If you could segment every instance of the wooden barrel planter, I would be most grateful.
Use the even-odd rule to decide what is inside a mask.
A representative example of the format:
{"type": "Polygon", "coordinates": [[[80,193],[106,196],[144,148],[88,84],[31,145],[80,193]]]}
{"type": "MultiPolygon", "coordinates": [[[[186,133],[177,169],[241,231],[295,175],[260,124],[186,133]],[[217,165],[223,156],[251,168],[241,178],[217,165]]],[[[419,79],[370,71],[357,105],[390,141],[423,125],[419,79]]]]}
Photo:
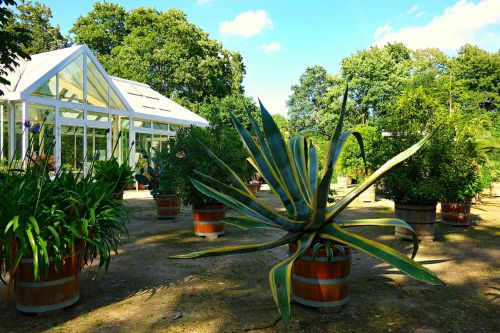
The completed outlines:
{"type": "MultiPolygon", "coordinates": [[[[351,249],[347,248],[344,255],[338,251],[334,250],[334,256],[329,262],[325,249],[319,250],[313,261],[312,256],[313,251],[310,247],[303,256],[295,260],[291,272],[291,280],[292,298],[298,303],[308,306],[318,308],[326,308],[342,306],[349,301],[348,289],[350,277],[351,261],[351,249]]],[[[297,244],[292,242],[289,246],[291,253],[297,252],[297,244]]]]}
{"type": "Polygon", "coordinates": [[[194,228],[195,234],[199,236],[210,237],[215,237],[220,236],[224,234],[224,223],[220,220],[224,219],[225,215],[227,209],[225,205],[221,204],[211,204],[209,205],[193,205],[194,224],[194,228]]]}
{"type": "Polygon", "coordinates": [[[31,313],[40,313],[52,311],[67,307],[75,303],[79,300],[80,283],[80,268],[81,258],[68,259],[61,263],[61,268],[56,270],[55,258],[50,257],[49,273],[47,277],[43,277],[34,283],[33,272],[33,258],[22,258],[13,279],[14,295],[17,310],[22,312],[31,313]]]}
{"type": "Polygon", "coordinates": [[[251,192],[252,192],[255,196],[258,190],[259,186],[259,184],[258,183],[248,183],[247,186],[251,192]]]}
{"type": "Polygon", "coordinates": [[[157,211],[157,215],[158,219],[173,219],[180,214],[181,204],[181,200],[175,195],[160,195],[156,195],[157,211]]]}
{"type": "Polygon", "coordinates": [[[352,179],[350,177],[340,176],[342,177],[337,177],[337,183],[339,187],[346,188],[352,184],[352,179]]]}
{"type": "Polygon", "coordinates": [[[490,195],[493,197],[499,197],[500,195],[500,183],[495,182],[491,182],[493,183],[490,183],[490,195]]]}
{"type": "Polygon", "coordinates": [[[123,200],[123,191],[119,191],[121,192],[117,192],[113,193],[113,199],[118,200],[123,200]]]}
{"type": "Polygon", "coordinates": [[[441,202],[441,217],[442,223],[449,225],[460,226],[469,226],[471,223],[471,216],[470,212],[472,204],[470,200],[465,201],[445,201],[441,202]]]}
{"type": "MultiPolygon", "coordinates": [[[[423,241],[433,241],[435,237],[436,206],[436,204],[430,205],[408,205],[395,203],[395,211],[397,218],[406,222],[415,230],[418,240],[423,241]]],[[[404,240],[413,240],[413,234],[407,229],[399,227],[395,227],[395,235],[404,240]]]]}

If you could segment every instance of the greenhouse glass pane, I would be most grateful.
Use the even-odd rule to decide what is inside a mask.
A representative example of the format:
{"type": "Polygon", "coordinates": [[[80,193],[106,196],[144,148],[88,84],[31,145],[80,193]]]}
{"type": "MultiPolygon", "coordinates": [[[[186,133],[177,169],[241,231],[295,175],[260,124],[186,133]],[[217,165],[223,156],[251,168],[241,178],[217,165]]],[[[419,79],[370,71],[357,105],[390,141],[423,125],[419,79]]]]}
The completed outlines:
{"type": "Polygon", "coordinates": [[[86,100],[88,104],[103,107],[108,107],[108,84],[106,80],[97,67],[88,57],[87,59],[87,95],[86,100]]]}
{"type": "Polygon", "coordinates": [[[83,162],[83,127],[66,126],[62,125],[61,128],[61,166],[64,170],[71,171],[78,171],[82,170],[83,162]]]}
{"type": "Polygon", "coordinates": [[[110,108],[113,109],[123,110],[127,110],[125,106],[122,102],[121,100],[112,88],[110,86],[110,108]]]}
{"type": "Polygon", "coordinates": [[[83,55],[81,55],[69,64],[58,73],[59,86],[59,90],[58,95],[60,100],[70,102],[83,103],[83,55]]]}
{"type": "Polygon", "coordinates": [[[56,76],[54,75],[47,81],[42,84],[32,95],[33,96],[39,97],[43,97],[55,99],[56,97],[56,76]]]}

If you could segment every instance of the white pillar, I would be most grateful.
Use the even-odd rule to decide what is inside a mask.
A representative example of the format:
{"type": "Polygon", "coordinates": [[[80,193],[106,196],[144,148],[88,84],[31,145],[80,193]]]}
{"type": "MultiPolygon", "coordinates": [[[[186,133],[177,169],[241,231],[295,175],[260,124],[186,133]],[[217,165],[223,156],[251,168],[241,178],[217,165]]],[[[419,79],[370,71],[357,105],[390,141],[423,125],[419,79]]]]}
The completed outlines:
{"type": "Polygon", "coordinates": [[[5,122],[4,115],[4,105],[2,104],[0,104],[0,159],[3,159],[6,155],[3,148],[4,146],[4,120],[5,122]]]}
{"type": "Polygon", "coordinates": [[[10,102],[9,121],[9,153],[8,151],[9,157],[9,161],[12,161],[14,158],[14,154],[16,147],[15,126],[15,105],[11,103],[10,102]]]}
{"type": "Polygon", "coordinates": [[[21,160],[24,160],[26,156],[28,147],[29,133],[29,128],[25,128],[24,125],[28,119],[28,103],[25,101],[23,101],[22,104],[22,143],[21,160]]]}

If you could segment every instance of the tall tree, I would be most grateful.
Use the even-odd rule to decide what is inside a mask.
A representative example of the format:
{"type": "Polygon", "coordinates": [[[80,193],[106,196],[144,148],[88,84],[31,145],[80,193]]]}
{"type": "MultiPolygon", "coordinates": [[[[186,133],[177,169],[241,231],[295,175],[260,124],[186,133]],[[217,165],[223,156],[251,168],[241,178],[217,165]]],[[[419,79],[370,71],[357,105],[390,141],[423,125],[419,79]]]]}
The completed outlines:
{"type": "Polygon", "coordinates": [[[107,3],[95,4],[93,10],[86,16],[80,18],[72,29],[76,41],[87,43],[98,55],[107,71],[111,74],[146,83],[156,90],[195,111],[209,97],[223,98],[234,93],[243,93],[242,80],[245,71],[241,55],[227,50],[219,43],[209,38],[208,34],[187,20],[186,14],[174,8],[161,13],[153,8],[140,7],[127,13],[118,5],[107,3]],[[108,29],[119,32],[116,36],[107,34],[108,29]]]}
{"type": "Polygon", "coordinates": [[[230,115],[232,113],[238,118],[247,129],[251,130],[252,126],[246,112],[249,111],[256,120],[260,123],[260,113],[255,103],[252,99],[241,94],[232,94],[223,98],[211,97],[204,102],[200,107],[198,111],[199,115],[207,119],[212,125],[219,125],[230,128],[233,128],[233,124],[230,115]]]}
{"type": "Polygon", "coordinates": [[[326,98],[328,90],[333,86],[334,80],[332,75],[328,73],[324,67],[318,66],[307,67],[305,71],[301,76],[298,84],[291,87],[292,93],[287,101],[289,122],[290,129],[292,133],[296,133],[302,130],[320,130],[320,113],[324,111],[329,104],[326,98]]]}
{"type": "Polygon", "coordinates": [[[77,44],[87,44],[96,55],[99,60],[107,70],[108,63],[108,59],[113,49],[120,46],[124,38],[129,32],[125,27],[126,20],[129,15],[125,8],[117,4],[108,2],[97,2],[93,4],[93,9],[85,16],[80,16],[69,31],[74,35],[74,39],[77,44]]]}
{"type": "Polygon", "coordinates": [[[370,118],[375,119],[383,115],[388,111],[387,104],[391,104],[391,99],[403,89],[405,80],[409,75],[407,66],[411,51],[402,44],[388,44],[382,48],[374,47],[365,50],[359,51],[349,57],[343,59],[341,65],[341,76],[349,82],[350,92],[350,98],[355,102],[355,110],[362,122],[366,122],[370,118]]]}
{"type": "MultiPolygon", "coordinates": [[[[16,2],[13,0],[0,0],[0,84],[9,85],[10,83],[6,78],[9,71],[13,71],[19,64],[19,58],[24,59],[28,59],[30,58],[28,53],[24,51],[27,44],[29,44],[31,37],[28,31],[22,27],[18,27],[18,29],[8,29],[11,27],[13,16],[12,10],[7,6],[15,6],[16,2]]],[[[0,89],[0,96],[5,93],[0,89]]]]}
{"type": "Polygon", "coordinates": [[[12,31],[22,28],[30,32],[32,38],[30,42],[22,47],[24,52],[31,54],[35,54],[55,50],[61,48],[67,47],[70,43],[69,39],[62,36],[59,25],[54,25],[50,22],[52,18],[52,10],[47,6],[41,3],[28,0],[21,0],[14,14],[13,18],[10,22],[8,29],[12,31]]]}

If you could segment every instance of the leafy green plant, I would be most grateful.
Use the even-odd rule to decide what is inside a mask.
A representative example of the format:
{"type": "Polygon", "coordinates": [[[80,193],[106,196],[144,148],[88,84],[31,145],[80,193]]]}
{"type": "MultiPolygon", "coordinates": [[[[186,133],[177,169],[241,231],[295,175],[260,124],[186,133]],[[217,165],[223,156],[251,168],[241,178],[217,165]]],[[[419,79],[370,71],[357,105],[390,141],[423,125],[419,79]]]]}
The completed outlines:
{"type": "MultiPolygon", "coordinates": [[[[139,183],[147,186],[152,196],[161,195],[170,195],[179,193],[179,187],[180,167],[175,154],[172,149],[165,149],[161,151],[153,146],[154,157],[151,153],[141,149],[141,153],[142,159],[146,162],[145,166],[142,166],[136,174],[135,178],[139,183]]],[[[174,143],[174,139],[170,138],[167,143],[167,147],[171,147],[174,143]]]]}
{"type": "Polygon", "coordinates": [[[87,174],[66,172],[61,169],[50,175],[47,165],[50,159],[37,159],[42,154],[52,155],[53,147],[53,137],[48,137],[26,126],[32,132],[26,157],[23,162],[25,169],[11,168],[0,180],[0,262],[5,266],[5,270],[13,280],[21,258],[26,257],[33,257],[33,272],[35,281],[47,276],[49,265],[49,257],[54,257],[56,265],[60,267],[62,261],[80,255],[84,259],[81,264],[90,263],[99,254],[99,267],[108,268],[112,251],[116,251],[121,237],[126,234],[127,209],[121,201],[113,200],[113,189],[108,183],[96,180],[93,170],[93,162],[87,174]],[[40,145],[45,151],[34,150],[33,142],[47,142],[51,144],[40,145]]]}
{"type": "MultiPolygon", "coordinates": [[[[128,185],[134,184],[133,171],[128,162],[130,151],[129,152],[122,163],[119,163],[118,159],[114,155],[114,151],[116,150],[119,140],[117,140],[110,159],[104,160],[100,160],[95,162],[95,180],[100,182],[104,182],[112,187],[115,193],[124,191],[128,185]]],[[[121,135],[120,131],[119,138],[121,135]]]]}
{"type": "Polygon", "coordinates": [[[230,131],[219,126],[204,128],[192,126],[190,127],[185,127],[177,131],[175,138],[171,143],[170,148],[175,157],[175,164],[179,167],[180,175],[178,178],[181,197],[185,205],[193,205],[218,203],[218,200],[204,194],[197,190],[190,180],[190,177],[195,177],[195,170],[201,171],[210,175],[222,183],[229,184],[228,175],[222,170],[217,165],[214,161],[206,158],[206,147],[220,155],[224,155],[230,163],[230,167],[243,175],[245,183],[249,182],[253,172],[252,168],[246,161],[248,155],[245,150],[238,142],[238,135],[234,130],[230,131]]]}
{"type": "MultiPolygon", "coordinates": [[[[398,226],[414,231],[406,222],[396,219],[339,220],[338,216],[352,201],[384,174],[419,150],[435,132],[430,133],[417,143],[389,160],[344,197],[331,205],[326,204],[334,167],[344,146],[346,138],[353,135],[352,131],[342,132],[347,94],[346,88],[339,120],[332,136],[324,163],[325,167],[322,176],[318,172],[318,161],[315,147],[303,136],[299,135],[291,138],[286,145],[278,128],[267,110],[261,104],[262,131],[249,113],[249,115],[258,143],[258,145],[236,117],[232,117],[234,125],[250,155],[253,163],[285,206],[286,214],[282,214],[273,210],[248,190],[243,180],[223,161],[212,150],[206,149],[207,153],[231,181],[232,187],[204,173],[197,171],[196,178],[191,179],[194,186],[201,192],[241,212],[245,216],[226,218],[227,222],[246,229],[259,228],[267,228],[287,231],[286,235],[274,241],[257,244],[223,247],[174,256],[177,259],[188,259],[264,250],[291,243],[297,243],[297,251],[273,267],[268,275],[273,296],[284,323],[288,323],[290,315],[291,286],[290,282],[291,268],[295,260],[316,243],[333,241],[366,253],[388,263],[417,280],[436,285],[443,284],[434,274],[405,255],[383,244],[370,240],[345,230],[350,227],[363,226],[398,226]]],[[[418,249],[418,243],[414,237],[413,259],[418,249]]]]}

